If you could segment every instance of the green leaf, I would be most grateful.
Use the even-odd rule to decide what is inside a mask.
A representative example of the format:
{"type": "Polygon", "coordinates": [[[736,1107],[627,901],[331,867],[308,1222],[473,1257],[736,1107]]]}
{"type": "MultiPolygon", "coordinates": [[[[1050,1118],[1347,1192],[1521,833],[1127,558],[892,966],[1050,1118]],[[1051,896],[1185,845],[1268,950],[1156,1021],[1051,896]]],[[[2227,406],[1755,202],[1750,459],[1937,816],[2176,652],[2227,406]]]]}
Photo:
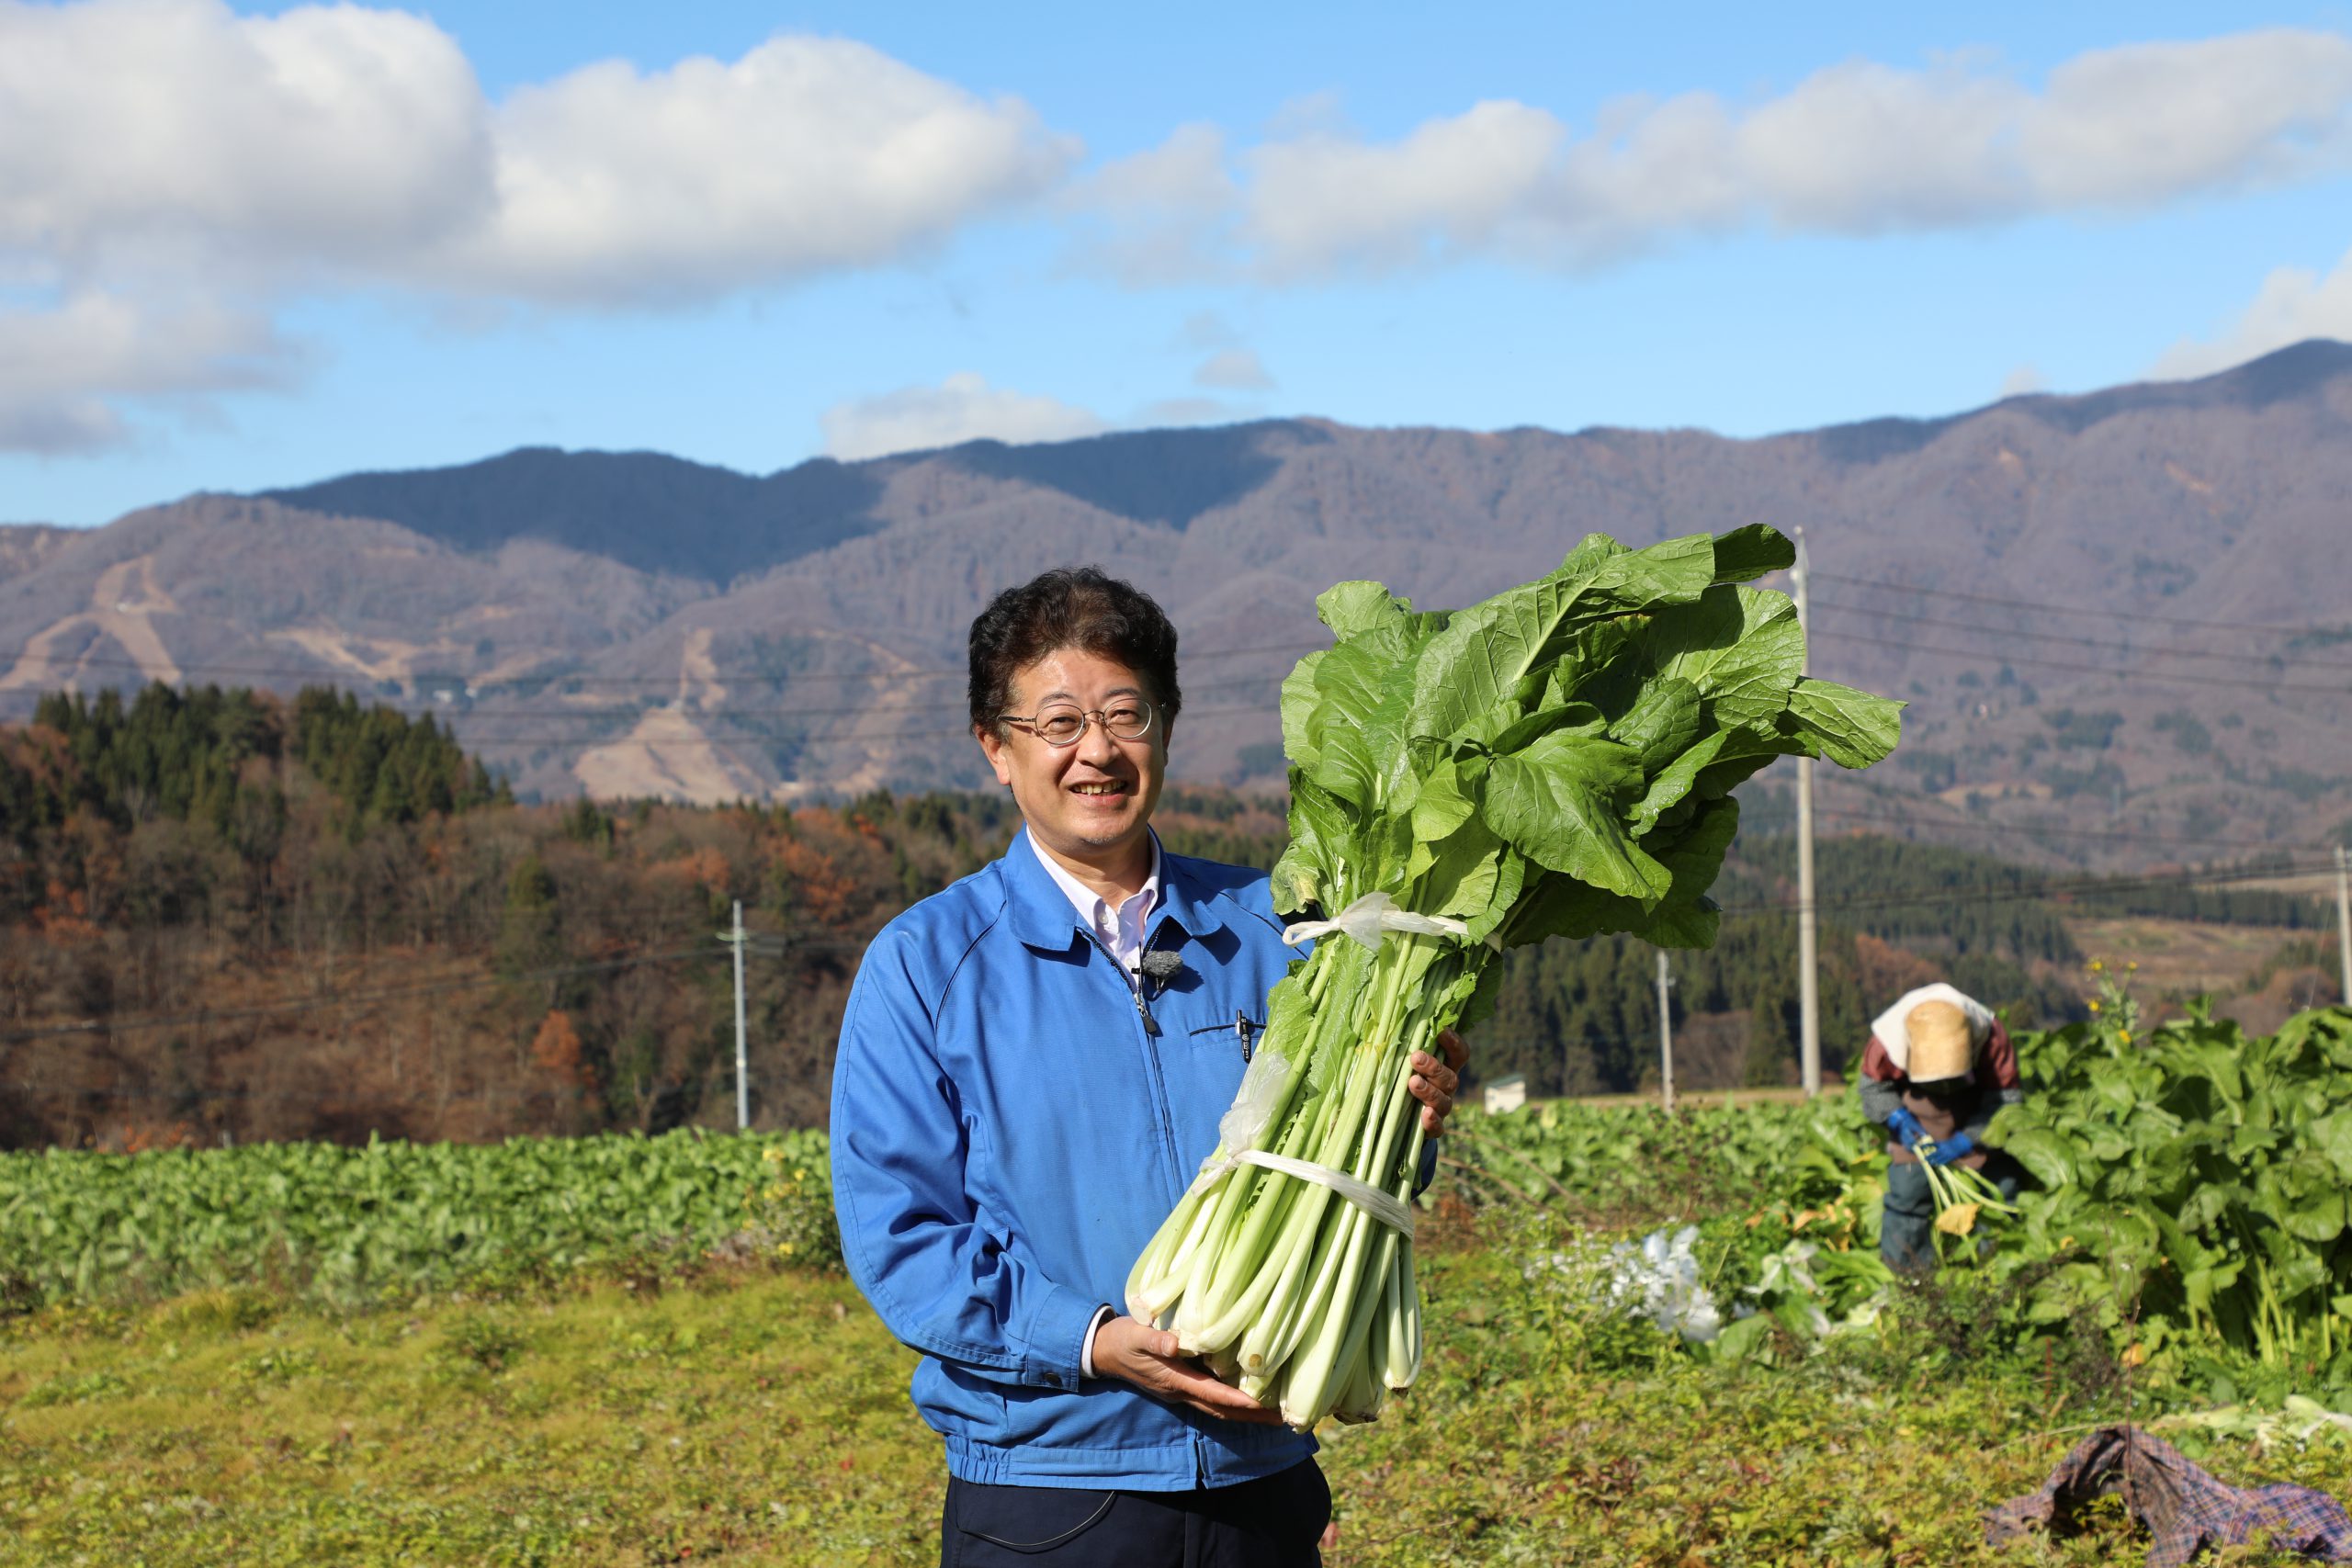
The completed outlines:
{"type": "Polygon", "coordinates": [[[1291,778],[1290,843],[1273,869],[1271,890],[1277,911],[1295,914],[1311,905],[1331,908],[1337,890],[1329,886],[1354,839],[1353,820],[1342,802],[1295,771],[1291,778]]]}
{"type": "Polygon", "coordinates": [[[1341,640],[1381,627],[1403,628],[1410,604],[1397,599],[1380,582],[1359,580],[1340,582],[1325,591],[1316,601],[1319,618],[1341,640]]]}
{"type": "Polygon", "coordinates": [[[1467,941],[1483,943],[1510,919],[1520,901],[1527,876],[1543,874],[1520,854],[1505,846],[1498,852],[1496,879],[1490,902],[1481,914],[1462,917],[1467,925],[1467,941]]]}
{"type": "Polygon", "coordinates": [[[1701,695],[1697,685],[1685,678],[1667,677],[1649,685],[1631,710],[1609,728],[1609,736],[1635,753],[1645,773],[1655,773],[1669,761],[1684,753],[1698,736],[1702,722],[1701,695]]]}
{"type": "Polygon", "coordinates": [[[1660,674],[1690,680],[1708,701],[1711,718],[1720,728],[1769,728],[1787,707],[1790,691],[1803,671],[1805,655],[1804,639],[1791,601],[1781,594],[1728,585],[1709,588],[1697,603],[1660,610],[1639,638],[1660,674]]]}
{"type": "Polygon", "coordinates": [[[1589,570],[1593,593],[1611,603],[1618,613],[1653,609],[1660,605],[1693,602],[1713,583],[1715,574],[1715,539],[1703,533],[1671,538],[1639,551],[1621,551],[1602,558],[1584,558],[1592,563],[1583,567],[1576,551],[1563,564],[1562,572],[1589,570]]]}
{"type": "Polygon", "coordinates": [[[1770,1342],[1770,1332],[1775,1319],[1765,1314],[1757,1314],[1737,1320],[1724,1326],[1709,1347],[1710,1359],[1719,1363],[1735,1363],[1756,1354],[1770,1342]]]}
{"type": "Polygon", "coordinates": [[[1767,734],[1752,728],[1743,728],[1732,730],[1712,763],[1702,770],[1695,783],[1695,793],[1702,798],[1712,799],[1726,797],[1736,786],[1781,757],[1804,754],[1806,748],[1802,740],[1775,732],[1767,734]]]}
{"type": "Polygon", "coordinates": [[[1450,738],[1514,696],[1521,681],[1546,660],[1577,608],[1587,581],[1549,578],[1511,590],[1460,614],[1429,643],[1418,663],[1409,724],[1412,735],[1450,738]]]}
{"type": "Polygon", "coordinates": [[[1444,738],[1453,736],[1518,692],[1520,682],[1560,656],[1570,635],[1584,623],[1660,605],[1695,603],[1713,573],[1713,542],[1702,535],[1666,542],[1646,550],[1630,552],[1604,536],[1589,536],[1566,558],[1558,571],[1458,613],[1420,653],[1410,719],[1411,734],[1444,738]]]}
{"type": "Polygon", "coordinates": [[[2341,1180],[2352,1184],[2352,1111],[2339,1111],[2310,1122],[2304,1132],[2305,1143],[2329,1159],[2341,1180]]]}
{"type": "Polygon", "coordinates": [[[1518,751],[1546,735],[1570,728],[1587,734],[1600,735],[1607,727],[1599,708],[1580,702],[1547,703],[1539,698],[1537,709],[1502,728],[1485,743],[1497,754],[1518,751]]]}
{"type": "Polygon", "coordinates": [[[1671,892],[1643,919],[1630,910],[1623,928],[1659,947],[1704,948],[1713,945],[1719,927],[1719,911],[1707,895],[1717,876],[1737,829],[1740,808],[1736,799],[1724,799],[1705,805],[1691,824],[1673,843],[1651,846],[1656,857],[1672,877],[1671,892]]]}
{"type": "Polygon", "coordinates": [[[1684,752],[1653,779],[1646,793],[1628,816],[1631,826],[1637,836],[1648,833],[1663,814],[1682,801],[1692,790],[1700,774],[1713,762],[1732,732],[1717,731],[1684,752]]]}
{"type": "Polygon", "coordinates": [[[1799,736],[1815,743],[1822,756],[1844,768],[1862,768],[1881,761],[1894,750],[1900,735],[1900,713],[1905,705],[1835,682],[1805,677],[1797,681],[1790,694],[1786,716],[1794,723],[1799,736]]]}
{"type": "Polygon", "coordinates": [[[2054,1190],[2070,1185],[2075,1176],[2067,1143],[2044,1127],[2022,1127],[2011,1133],[1996,1127],[1993,1144],[2009,1154],[2045,1188],[2054,1190]]]}
{"type": "Polygon", "coordinates": [[[1308,741],[1320,754],[1309,773],[1322,786],[1363,807],[1384,802],[1402,779],[1406,739],[1404,717],[1410,692],[1405,671],[1410,653],[1401,625],[1348,639],[1326,653],[1314,676],[1318,701],[1308,720],[1308,741]]]}
{"type": "Polygon", "coordinates": [[[1309,737],[1311,716],[1321,700],[1315,683],[1316,671],[1327,653],[1319,649],[1302,658],[1282,683],[1280,708],[1285,756],[1297,767],[1311,769],[1319,760],[1319,749],[1309,737]]]}
{"type": "Polygon", "coordinates": [[[1600,931],[1611,912],[1639,906],[1567,875],[1549,871],[1531,863],[1518,903],[1498,930],[1505,947],[1530,945],[1555,936],[1581,941],[1600,931]]]}
{"type": "Polygon", "coordinates": [[[1749,525],[1716,536],[1713,541],[1713,581],[1720,584],[1751,580],[1773,571],[1793,568],[1796,553],[1792,542],[1767,525],[1749,525]]]}
{"type": "Polygon", "coordinates": [[[1419,882],[1419,897],[1409,901],[1409,907],[1420,913],[1468,919],[1486,916],[1497,892],[1504,847],[1493,833],[1476,823],[1470,823],[1436,848],[1434,860],[1419,882]]]}
{"type": "Polygon", "coordinates": [[[1442,762],[1425,777],[1412,807],[1413,832],[1417,840],[1434,842],[1446,839],[1470,818],[1476,809],[1475,802],[1463,791],[1460,769],[1451,759],[1442,762]]]}
{"type": "Polygon", "coordinates": [[[1489,772],[1485,798],[1486,818],[1506,840],[1538,864],[1649,905],[1670,886],[1670,874],[1634,843],[1617,815],[1617,801],[1641,780],[1633,753],[1611,741],[1562,732],[1545,738],[1521,753],[1496,759],[1489,772]]]}

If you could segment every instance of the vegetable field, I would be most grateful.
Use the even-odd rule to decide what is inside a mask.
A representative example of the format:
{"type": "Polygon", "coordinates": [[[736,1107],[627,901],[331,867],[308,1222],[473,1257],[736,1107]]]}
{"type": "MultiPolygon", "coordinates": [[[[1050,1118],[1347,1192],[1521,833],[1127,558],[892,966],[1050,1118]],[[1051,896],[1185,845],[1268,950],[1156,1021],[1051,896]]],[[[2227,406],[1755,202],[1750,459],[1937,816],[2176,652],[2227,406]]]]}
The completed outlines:
{"type": "MultiPolygon", "coordinates": [[[[2198,1014],[2143,1031],[2128,994],[2109,984],[2092,1022],[2018,1038],[2028,1100],[1996,1117],[1989,1137],[2030,1173],[2013,1215],[1965,1204],[1943,1216],[1941,1289],[1969,1297],[2002,1349],[2026,1359],[2058,1351],[2108,1358],[2113,1380],[2162,1406],[2250,1400],[2276,1408],[2290,1393],[2352,1409],[2352,1010],[2300,1014],[2269,1037],[2198,1014]]],[[[1787,1358],[1838,1334],[1871,1331],[1883,1309],[1900,1310],[1901,1291],[1874,1258],[1886,1166],[1880,1135],[1847,1098],[1821,1104],[1693,1109],[1672,1119],[1646,1107],[1544,1107],[1466,1126],[1456,1151],[1465,1189],[1492,1201],[1544,1203],[1600,1225],[1675,1213],[1698,1227],[1688,1250],[1725,1326],[1692,1346],[1701,1356],[1787,1358]]]]}
{"type": "MultiPolygon", "coordinates": [[[[2135,1560],[2141,1549],[2117,1513],[2094,1509],[2081,1536],[2000,1553],[1982,1546],[1975,1510],[2031,1488],[2089,1424],[2127,1417],[2153,1426],[2235,1485],[2286,1480],[2352,1495],[2352,1271],[2335,1107],[2352,1105],[2352,1013],[2311,1012],[2264,1038],[2196,1018],[2146,1030],[2112,989],[2094,1023],[2018,1041],[2030,1099],[1995,1131],[2032,1172],[2015,1218],[1978,1214],[1930,1280],[1895,1280],[1875,1258],[1884,1156],[1852,1103],[1548,1107],[1458,1121],[1421,1233],[1428,1348],[1421,1377],[1371,1426],[1321,1427],[1342,1531],[1331,1564],[2068,1562],[2135,1560]]],[[[0,1235],[15,1310],[0,1317],[0,1562],[920,1564],[936,1558],[937,1448],[904,1396],[910,1365],[829,1261],[821,1138],[679,1136],[489,1145],[0,1156],[0,1235]]]]}
{"type": "Polygon", "coordinates": [[[718,1136],[681,1131],[651,1138],[519,1139],[482,1145],[374,1143],[356,1148],[308,1143],[121,1155],[65,1151],[0,1155],[0,1298],[24,1305],[171,1293],[264,1281],[329,1301],[354,1303],[424,1291],[498,1286],[666,1255],[766,1246],[820,1262],[828,1255],[830,1224],[822,1134],[718,1136]]]}

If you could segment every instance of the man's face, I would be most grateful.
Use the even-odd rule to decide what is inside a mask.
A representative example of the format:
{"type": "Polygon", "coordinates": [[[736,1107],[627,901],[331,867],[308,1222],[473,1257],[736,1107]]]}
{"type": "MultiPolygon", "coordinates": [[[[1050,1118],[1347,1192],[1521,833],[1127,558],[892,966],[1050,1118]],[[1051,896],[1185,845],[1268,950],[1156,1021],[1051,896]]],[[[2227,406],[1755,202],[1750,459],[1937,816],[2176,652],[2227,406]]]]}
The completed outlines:
{"type": "Polygon", "coordinates": [[[1000,782],[1009,786],[1033,838],[1063,861],[1114,870],[1132,853],[1148,852],[1148,824],[1164,782],[1169,728],[1148,681],[1120,662],[1079,648],[1063,648],[1014,672],[1007,712],[1028,718],[1049,707],[1072,706],[1094,715],[1128,702],[1152,705],[1154,721],[1148,733],[1132,741],[1114,739],[1099,721],[1089,720],[1084,735],[1073,745],[1056,747],[1016,725],[981,731],[979,740],[1000,782]]]}

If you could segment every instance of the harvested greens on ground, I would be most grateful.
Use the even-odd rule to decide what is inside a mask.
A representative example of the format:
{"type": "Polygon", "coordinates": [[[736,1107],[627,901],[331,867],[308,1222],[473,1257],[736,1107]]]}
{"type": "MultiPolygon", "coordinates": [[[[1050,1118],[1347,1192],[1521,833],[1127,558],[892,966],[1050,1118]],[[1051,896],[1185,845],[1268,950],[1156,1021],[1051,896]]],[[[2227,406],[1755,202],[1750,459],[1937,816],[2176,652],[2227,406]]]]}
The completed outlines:
{"type": "Polygon", "coordinates": [[[1283,684],[1282,722],[1291,769],[1290,845],[1272,873],[1276,908],[1303,920],[1293,936],[1327,936],[1272,994],[1268,1031],[1208,1161],[1130,1272],[1128,1311],[1176,1332],[1181,1347],[1304,1429],[1328,1415],[1370,1420],[1390,1390],[1410,1385],[1422,1354],[1408,1207],[1423,1136],[1408,1087],[1410,1055],[1489,1010],[1496,953],[1552,936],[1627,931],[1666,947],[1710,946],[1718,917],[1707,896],[1738,822],[1732,789],[1779,756],[1809,755],[1860,768],[1885,757],[1897,739],[1899,704],[1802,674],[1806,649],[1789,598],[1739,584],[1793,563],[1792,547],[1777,531],[1758,525],[1635,549],[1590,535],[1551,574],[1461,611],[1419,613],[1374,581],[1341,582],[1317,601],[1336,646],[1305,658],[1283,684]]]}

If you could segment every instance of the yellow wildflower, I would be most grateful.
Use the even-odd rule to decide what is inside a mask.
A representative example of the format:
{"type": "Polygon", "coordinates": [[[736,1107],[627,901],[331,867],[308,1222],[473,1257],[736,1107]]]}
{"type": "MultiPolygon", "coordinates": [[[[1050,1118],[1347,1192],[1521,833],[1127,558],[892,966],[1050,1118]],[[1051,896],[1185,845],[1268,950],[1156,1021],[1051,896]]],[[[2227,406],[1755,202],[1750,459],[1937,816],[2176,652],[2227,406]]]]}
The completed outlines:
{"type": "Polygon", "coordinates": [[[2093,1013],[2098,1013],[2101,1009],[2101,1004],[2098,1000],[2093,999],[2088,1002],[2088,1010],[2093,1013]]]}

